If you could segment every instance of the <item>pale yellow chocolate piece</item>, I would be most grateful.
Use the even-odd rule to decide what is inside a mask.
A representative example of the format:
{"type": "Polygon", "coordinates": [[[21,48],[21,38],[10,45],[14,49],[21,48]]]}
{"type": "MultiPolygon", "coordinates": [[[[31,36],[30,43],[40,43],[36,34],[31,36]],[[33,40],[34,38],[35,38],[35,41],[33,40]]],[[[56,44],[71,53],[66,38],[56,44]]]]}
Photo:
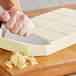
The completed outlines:
{"type": "Polygon", "coordinates": [[[5,65],[11,69],[12,67],[13,69],[13,66],[11,62],[12,61],[7,61],[6,60],[5,65]]]}
{"type": "Polygon", "coordinates": [[[37,65],[38,63],[35,58],[31,57],[30,57],[26,55],[21,54],[18,50],[17,52],[13,54],[10,58],[10,60],[5,62],[5,65],[9,68],[13,68],[14,66],[20,68],[18,69],[22,69],[26,67],[37,65]],[[32,65],[29,65],[30,64],[32,65]]]}

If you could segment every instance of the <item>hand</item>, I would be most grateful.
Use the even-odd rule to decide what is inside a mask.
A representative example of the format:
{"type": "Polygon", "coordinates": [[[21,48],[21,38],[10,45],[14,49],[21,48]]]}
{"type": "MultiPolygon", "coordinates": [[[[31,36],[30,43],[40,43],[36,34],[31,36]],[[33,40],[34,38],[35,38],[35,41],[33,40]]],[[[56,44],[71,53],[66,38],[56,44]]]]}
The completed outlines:
{"type": "Polygon", "coordinates": [[[34,28],[34,26],[30,19],[26,16],[23,12],[14,10],[6,10],[8,11],[4,11],[1,15],[2,20],[5,22],[6,22],[6,23],[5,27],[11,32],[15,34],[17,34],[21,36],[29,36],[33,30],[34,28]]]}

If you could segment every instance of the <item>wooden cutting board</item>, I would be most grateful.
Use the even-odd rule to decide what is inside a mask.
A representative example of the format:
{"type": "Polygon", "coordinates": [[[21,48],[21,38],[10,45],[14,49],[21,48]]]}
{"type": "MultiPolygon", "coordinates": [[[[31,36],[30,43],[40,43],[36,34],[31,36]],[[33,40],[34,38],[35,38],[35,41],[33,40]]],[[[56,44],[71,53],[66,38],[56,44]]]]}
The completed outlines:
{"type": "Polygon", "coordinates": [[[49,56],[40,57],[36,57],[37,60],[39,64],[33,67],[30,67],[20,70],[15,67],[13,69],[9,69],[4,65],[6,64],[4,64],[6,60],[8,60],[10,56],[12,53],[8,51],[1,49],[0,50],[0,76],[58,76],[65,75],[71,73],[75,73],[76,71],[76,45],[72,45],[74,46],[71,46],[60,51],[49,56]]]}
{"type": "MultiPolygon", "coordinates": [[[[76,73],[76,44],[74,45],[73,45],[58,52],[48,56],[40,57],[36,57],[36,58],[39,63],[39,65],[32,67],[30,67],[20,70],[15,67],[13,69],[9,69],[4,65],[5,61],[9,59],[9,58],[12,53],[8,51],[1,49],[0,50],[0,76],[61,76],[73,73],[76,73]]],[[[51,8],[47,9],[38,11],[34,11],[33,13],[33,11],[29,12],[29,15],[27,11],[26,14],[30,17],[32,17],[42,13],[47,12],[51,10],[58,9],[56,8],[51,8]]],[[[65,7],[76,8],[76,5],[71,5],[69,6],[62,6],[65,7]]]]}

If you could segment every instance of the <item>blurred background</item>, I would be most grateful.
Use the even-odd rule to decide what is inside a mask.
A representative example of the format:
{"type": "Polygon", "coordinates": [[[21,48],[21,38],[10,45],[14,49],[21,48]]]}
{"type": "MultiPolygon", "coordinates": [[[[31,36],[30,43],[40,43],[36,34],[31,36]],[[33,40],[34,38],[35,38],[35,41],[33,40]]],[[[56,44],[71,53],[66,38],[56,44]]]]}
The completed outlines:
{"type": "Polygon", "coordinates": [[[34,10],[45,8],[54,7],[59,6],[72,4],[76,4],[76,0],[20,0],[20,1],[23,11],[34,10]]]}

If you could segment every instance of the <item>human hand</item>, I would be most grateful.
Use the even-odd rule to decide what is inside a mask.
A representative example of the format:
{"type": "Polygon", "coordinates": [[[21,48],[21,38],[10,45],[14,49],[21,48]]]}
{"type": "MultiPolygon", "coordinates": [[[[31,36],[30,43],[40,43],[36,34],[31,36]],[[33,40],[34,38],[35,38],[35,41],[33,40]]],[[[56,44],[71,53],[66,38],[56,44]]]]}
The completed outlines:
{"type": "Polygon", "coordinates": [[[21,36],[29,36],[33,30],[34,28],[34,26],[32,22],[23,12],[14,10],[8,10],[4,11],[1,15],[1,17],[2,21],[6,22],[6,23],[5,27],[11,32],[14,34],[17,34],[21,36]]]}

